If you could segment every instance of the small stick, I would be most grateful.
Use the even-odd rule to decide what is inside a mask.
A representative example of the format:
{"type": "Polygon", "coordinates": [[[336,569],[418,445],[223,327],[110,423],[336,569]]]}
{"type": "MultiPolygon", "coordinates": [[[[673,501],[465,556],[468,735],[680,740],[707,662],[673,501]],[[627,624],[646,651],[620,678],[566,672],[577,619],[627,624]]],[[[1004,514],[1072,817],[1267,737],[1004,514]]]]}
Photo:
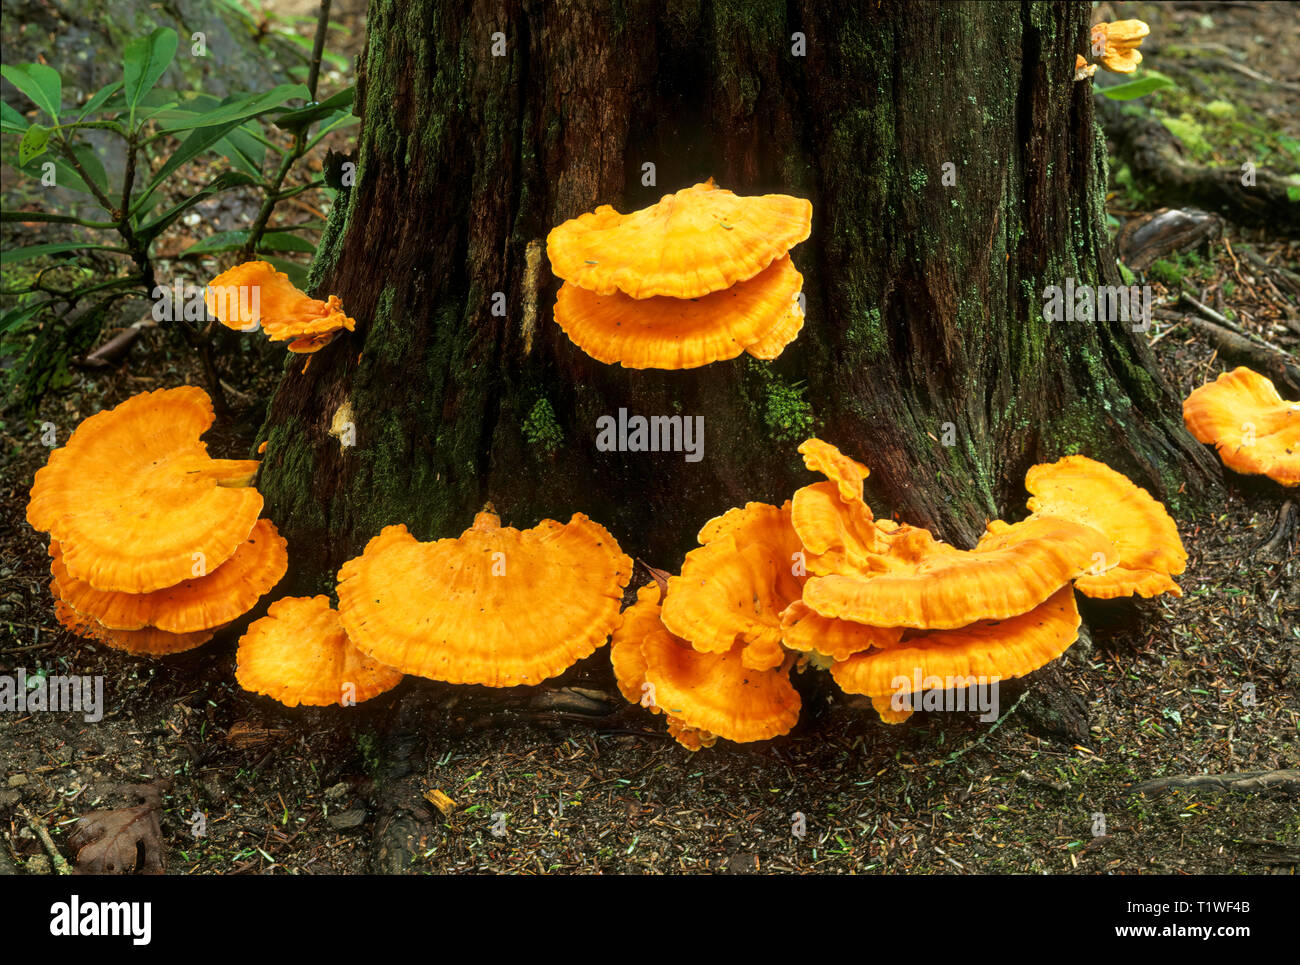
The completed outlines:
{"type": "Polygon", "coordinates": [[[18,804],[18,810],[28,825],[37,835],[53,863],[56,873],[64,875],[71,874],[71,867],[56,847],[43,823],[38,821],[32,813],[22,804],[18,804]]]}

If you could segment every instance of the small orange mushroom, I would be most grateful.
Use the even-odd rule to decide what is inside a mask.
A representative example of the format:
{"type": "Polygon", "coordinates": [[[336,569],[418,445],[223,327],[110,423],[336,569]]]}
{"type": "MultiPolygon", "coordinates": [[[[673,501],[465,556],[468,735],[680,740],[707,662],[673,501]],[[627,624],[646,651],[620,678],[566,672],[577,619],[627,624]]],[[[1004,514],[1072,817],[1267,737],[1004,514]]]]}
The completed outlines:
{"type": "Polygon", "coordinates": [[[815,437],[811,437],[799,445],[798,450],[803,456],[806,467],[811,471],[823,474],[838,487],[840,498],[845,501],[863,502],[863,481],[871,474],[868,467],[842,453],[838,448],[815,437]]]}
{"type": "Polygon", "coordinates": [[[322,347],[340,330],[354,331],[355,321],[344,313],[339,296],[331,295],[324,301],[313,299],[295,287],[284,274],[265,261],[253,261],[240,264],[212,279],[205,290],[205,301],[209,311],[225,326],[237,331],[250,332],[259,326],[271,341],[290,341],[290,350],[296,352],[313,352],[322,347]]]}
{"type": "Polygon", "coordinates": [[[1285,487],[1300,485],[1300,403],[1283,400],[1270,379],[1246,367],[1239,367],[1192,391],[1183,404],[1183,416],[1187,428],[1198,441],[1215,446],[1224,465],[1236,472],[1249,475],[1264,475],[1285,487]]]}
{"type": "Polygon", "coordinates": [[[389,526],[368,543],[362,555],[344,564],[338,575],[339,614],[351,641],[366,654],[400,671],[449,682],[505,687],[537,683],[557,675],[601,646],[618,623],[622,590],[631,576],[632,563],[604,528],[579,512],[566,525],[550,519],[527,531],[504,527],[489,506],[459,538],[420,543],[401,525],[389,526]]]}
{"type": "Polygon", "coordinates": [[[26,515],[32,527],[47,532],[59,544],[68,574],[99,590],[146,594],[205,574],[229,559],[249,537],[264,504],[260,494],[249,486],[257,461],[211,459],[199,437],[215,419],[211,401],[201,388],[185,386],[140,394],[82,421],[65,446],[55,451],[36,474],[26,515]]]}
{"type": "Polygon", "coordinates": [[[238,643],[236,679],[245,690],[266,695],[288,706],[351,706],[389,691],[399,683],[403,674],[370,658],[353,646],[327,596],[282,598],[271,605],[266,616],[252,623],[238,643]]]}
{"type": "Polygon", "coordinates": [[[1104,68],[1111,72],[1133,73],[1143,58],[1138,48],[1149,33],[1149,26],[1143,21],[1133,19],[1121,21],[1096,23],[1091,29],[1091,39],[1092,49],[1104,68]]]}
{"type": "Polygon", "coordinates": [[[547,236],[547,253],[554,273],[577,287],[601,296],[620,291],[635,299],[663,296],[689,300],[727,289],[757,275],[810,234],[812,206],[807,200],[776,194],[744,198],[717,186],[710,180],[663,197],[658,203],[624,216],[607,204],[558,226],[547,236]]]}

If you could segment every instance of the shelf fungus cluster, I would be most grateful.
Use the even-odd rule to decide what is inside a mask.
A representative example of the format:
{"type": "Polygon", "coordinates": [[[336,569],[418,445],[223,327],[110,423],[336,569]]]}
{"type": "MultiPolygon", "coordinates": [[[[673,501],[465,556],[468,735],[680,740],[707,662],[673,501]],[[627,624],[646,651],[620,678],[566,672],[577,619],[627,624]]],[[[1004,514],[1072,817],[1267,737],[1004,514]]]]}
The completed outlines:
{"type": "Polygon", "coordinates": [[[262,497],[251,484],[257,461],[212,459],[200,439],[215,417],[210,399],[200,388],[185,386],[140,394],[83,421],[36,475],[26,515],[31,526],[50,535],[52,588],[58,620],[74,633],[135,654],[162,655],[188,650],[209,640],[215,631],[249,611],[281,579],[287,568],[286,543],[269,520],[261,519],[262,497]]]}
{"type": "Polygon", "coordinates": [[[310,297],[295,287],[286,275],[264,261],[251,261],[236,266],[212,279],[205,290],[205,302],[210,313],[228,328],[243,332],[262,331],[271,341],[286,342],[289,352],[301,354],[313,353],[325,347],[340,331],[354,331],[355,321],[344,313],[339,296],[331,295],[324,301],[310,297]]]}
{"type": "Polygon", "coordinates": [[[606,204],[554,228],[547,237],[547,251],[553,272],[565,281],[558,294],[554,319],[580,349],[600,362],[638,369],[690,369],[747,353],[764,361],[776,358],[803,328],[802,277],[791,261],[788,251],[811,234],[811,202],[782,194],[743,197],[716,186],[712,179],[663,197],[658,203],[624,216],[606,204]]]}
{"type": "Polygon", "coordinates": [[[753,502],[709,522],[699,534],[701,546],[687,554],[680,575],[642,588],[614,638],[611,657],[620,689],[627,698],[665,714],[674,737],[693,750],[722,737],[742,743],[787,733],[797,720],[800,700],[788,676],[793,668],[825,667],[845,692],[867,695],[886,723],[905,721],[923,693],[1022,676],[1057,658],[1076,640],[1080,620],[1073,589],[1098,597],[1181,593],[1172,579],[1187,561],[1173,521],[1150,495],[1110,468],[1079,455],[1032,468],[1027,477],[1030,516],[1019,522],[992,521],[975,549],[961,550],[936,540],[928,530],[874,517],[862,494],[868,468],[817,438],[799,446],[808,468],[827,477],[802,488],[781,507],[753,502]]]}
{"type": "Polygon", "coordinates": [[[1239,367],[1192,391],[1183,403],[1183,416],[1186,427],[1198,441],[1215,446],[1224,465],[1241,475],[1265,475],[1286,488],[1300,485],[1300,402],[1285,401],[1268,378],[1246,367],[1239,367]]]}
{"type": "Polygon", "coordinates": [[[460,537],[421,543],[402,525],[388,526],[369,542],[361,555],[345,563],[338,573],[339,620],[350,641],[366,656],[397,671],[451,683],[504,687],[534,685],[555,676],[604,645],[619,621],[619,606],[633,565],[604,527],[578,512],[567,524],[549,519],[526,531],[504,526],[489,504],[460,537]]]}

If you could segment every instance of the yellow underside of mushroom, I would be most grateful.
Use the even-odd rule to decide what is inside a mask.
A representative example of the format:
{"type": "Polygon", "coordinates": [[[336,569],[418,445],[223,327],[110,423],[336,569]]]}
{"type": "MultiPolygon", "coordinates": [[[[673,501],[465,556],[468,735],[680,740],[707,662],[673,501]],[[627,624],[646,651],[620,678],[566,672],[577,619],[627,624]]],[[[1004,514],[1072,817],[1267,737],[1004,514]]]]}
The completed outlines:
{"type": "Polygon", "coordinates": [[[554,274],[579,288],[604,296],[619,291],[635,299],[663,296],[688,300],[723,290],[754,277],[810,234],[812,207],[809,201],[778,194],[742,198],[708,181],[663,197],[658,203],[624,216],[607,204],[555,227],[547,236],[547,254],[554,274]]]}
{"type": "Polygon", "coordinates": [[[782,641],[786,647],[800,652],[814,653],[840,662],[853,655],[873,648],[882,649],[899,645],[904,631],[900,628],[871,627],[851,621],[822,617],[800,600],[795,600],[782,614],[782,641]]]}
{"type": "Polygon", "coordinates": [[[282,578],[287,569],[287,544],[269,519],[257,521],[249,537],[228,560],[207,575],[145,594],[133,594],[99,590],[68,575],[58,543],[51,543],[51,571],[54,577],[55,593],[81,613],[112,629],[133,630],[151,626],[174,633],[188,633],[224,625],[244,614],[282,578]]]}
{"type": "Polygon", "coordinates": [[[693,299],[662,297],[635,299],[621,293],[600,296],[567,282],[560,290],[555,308],[555,320],[577,346],[597,361],[637,369],[688,369],[736,357],[746,351],[761,359],[775,358],[796,337],[804,322],[797,298],[803,278],[785,255],[754,277],[727,289],[693,299]]]}
{"type": "Polygon", "coordinates": [[[267,616],[252,623],[238,643],[236,678],[246,691],[263,694],[291,707],[300,705],[323,706],[363,702],[388,691],[399,683],[403,674],[366,656],[351,644],[327,595],[312,597],[285,597],[270,606],[267,616]]]}
{"type": "Polygon", "coordinates": [[[116,630],[105,627],[92,618],[79,613],[64,601],[55,599],[55,615],[60,624],[78,636],[99,642],[134,655],[145,656],[164,656],[191,650],[209,641],[215,633],[212,629],[183,634],[172,633],[152,627],[130,630],[116,630]]]}
{"type": "Polygon", "coordinates": [[[566,525],[549,519],[527,532],[501,526],[494,515],[483,513],[461,537],[421,544],[401,525],[388,527],[368,544],[363,554],[347,563],[338,572],[338,594],[341,619],[353,644],[376,660],[401,671],[447,682],[502,687],[535,684],[557,675],[601,646],[618,623],[622,589],[630,577],[632,563],[605,529],[579,513],[566,525]]]}
{"type": "Polygon", "coordinates": [[[858,654],[832,666],[831,675],[845,692],[886,699],[894,693],[913,693],[917,672],[921,678],[964,679],[973,677],[1010,679],[1031,672],[1061,655],[1076,640],[1080,619],[1072,588],[1067,585],[1029,612],[1003,621],[976,623],[956,629],[921,633],[895,647],[858,654]]]}
{"type": "Polygon", "coordinates": [[[248,482],[257,461],[211,459],[199,437],[214,421],[212,404],[201,388],[185,386],[141,394],[84,420],[64,447],[53,451],[46,466],[37,472],[27,511],[28,521],[60,544],[68,574],[98,589],[141,594],[175,585],[221,566],[247,540],[264,504],[261,496],[253,487],[225,485],[233,481],[248,482]]]}

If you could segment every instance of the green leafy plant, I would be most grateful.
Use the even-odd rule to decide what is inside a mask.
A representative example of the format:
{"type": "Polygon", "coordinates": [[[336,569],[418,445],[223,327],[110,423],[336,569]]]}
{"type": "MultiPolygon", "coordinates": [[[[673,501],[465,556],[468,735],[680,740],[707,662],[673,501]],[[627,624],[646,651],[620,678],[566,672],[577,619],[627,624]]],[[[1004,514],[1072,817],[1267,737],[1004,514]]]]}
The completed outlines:
{"type": "MultiPolygon", "coordinates": [[[[0,338],[31,329],[27,324],[41,312],[66,317],[87,301],[90,307],[77,317],[94,319],[76,341],[87,346],[98,336],[105,307],[123,296],[152,298],[159,287],[155,274],[155,246],[163,233],[203,200],[236,188],[261,192],[258,212],[249,228],[210,236],[181,253],[181,259],[238,250],[246,260],[261,255],[300,284],[306,275],[301,265],[273,253],[311,253],[315,248],[301,233],[322,228],[319,218],[268,232],[268,223],[277,204],[304,191],[323,186],[323,178],[286,188],[285,179],[295,164],[330,133],[353,124],[351,87],[318,104],[315,99],[326,21],[321,18],[307,81],[222,99],[198,92],[167,90],[156,86],[176,57],[178,38],[174,30],[162,27],[129,42],[124,50],[122,75],[75,108],[63,104],[63,80],[57,69],[43,64],[4,65],[0,73],[39,109],[32,121],[7,104],[0,103],[0,132],[18,137],[18,169],[45,186],[56,185],[93,198],[105,216],[95,219],[57,211],[4,210],[0,215],[4,222],[61,224],[89,231],[87,240],[40,242],[7,249],[0,260],[6,268],[33,259],[54,259],[54,264],[30,277],[26,286],[0,291],[15,301],[0,316],[0,338]],[[229,159],[229,166],[200,188],[169,204],[170,187],[179,169],[204,155],[229,159]],[[111,180],[88,136],[93,131],[120,139],[125,161],[122,177],[111,180]],[[75,272],[72,285],[58,288],[46,276],[67,279],[68,258],[77,255],[118,265],[106,280],[100,272],[75,272]],[[288,147],[269,136],[269,124],[293,137],[288,147]]],[[[25,401],[30,407],[51,384],[50,374],[32,370],[57,363],[60,352],[43,343],[53,340],[68,348],[66,327],[54,319],[38,328],[18,369],[26,373],[25,401]]],[[[200,358],[214,403],[225,408],[209,332],[177,318],[174,328],[200,358]]]]}

